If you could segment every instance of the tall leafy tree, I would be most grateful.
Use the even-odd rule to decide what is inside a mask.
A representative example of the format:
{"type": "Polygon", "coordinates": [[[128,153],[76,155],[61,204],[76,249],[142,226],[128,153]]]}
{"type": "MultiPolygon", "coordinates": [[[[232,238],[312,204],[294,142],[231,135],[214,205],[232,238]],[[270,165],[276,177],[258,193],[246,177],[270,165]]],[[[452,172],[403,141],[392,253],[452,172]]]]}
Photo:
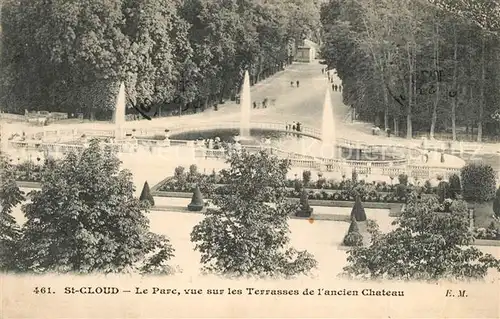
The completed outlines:
{"type": "Polygon", "coordinates": [[[89,147],[78,154],[72,153],[59,163],[49,162],[44,170],[41,183],[41,190],[29,193],[32,202],[22,207],[27,220],[22,229],[22,260],[25,271],[42,272],[72,272],[83,273],[102,272],[106,273],[136,271],[151,273],[168,273],[172,270],[166,263],[173,255],[173,249],[166,237],[149,232],[149,221],[145,215],[150,205],[134,197],[134,188],[129,171],[119,171],[119,160],[109,147],[102,148],[97,141],[92,141],[89,147]]]}
{"type": "Polygon", "coordinates": [[[297,208],[287,203],[285,182],[289,164],[265,153],[250,154],[245,151],[241,153],[234,152],[229,159],[230,168],[222,172],[223,178],[227,183],[227,192],[220,192],[224,195],[213,193],[208,195],[214,208],[207,209],[204,220],[195,226],[191,234],[191,240],[196,243],[196,250],[200,251],[204,270],[220,274],[242,276],[250,275],[257,276],[291,276],[307,273],[316,266],[316,262],[310,254],[305,251],[298,251],[289,247],[288,228],[288,220],[291,213],[295,212],[297,208]]]}

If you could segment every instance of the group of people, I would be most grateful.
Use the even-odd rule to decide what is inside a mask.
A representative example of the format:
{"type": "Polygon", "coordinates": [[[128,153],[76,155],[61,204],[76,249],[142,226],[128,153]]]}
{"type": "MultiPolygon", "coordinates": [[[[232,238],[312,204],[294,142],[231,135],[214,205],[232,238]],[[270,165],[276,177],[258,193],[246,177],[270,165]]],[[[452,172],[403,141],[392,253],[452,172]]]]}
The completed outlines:
{"type": "MultiPolygon", "coordinates": [[[[268,98],[264,98],[261,105],[262,105],[262,108],[266,108],[269,106],[268,102],[269,104],[269,100],[268,98]]],[[[255,101],[253,103],[253,107],[254,109],[259,108],[259,104],[255,101]]],[[[271,104],[274,104],[275,100],[276,99],[272,99],[271,102],[271,104]]]]}
{"type": "Polygon", "coordinates": [[[330,75],[330,70],[326,69],[328,68],[323,68],[322,70],[322,74],[324,74],[326,73],[327,78],[328,76],[328,80],[331,84],[332,82],[332,90],[336,92],[340,92],[342,91],[342,87],[341,85],[333,84],[334,81],[333,76],[330,75]]]}
{"type": "Polygon", "coordinates": [[[300,84],[301,83],[297,80],[298,81],[293,82],[295,81],[291,81],[290,83],[291,87],[295,87],[294,86],[295,83],[297,88],[298,88],[300,84]]]}
{"type": "Polygon", "coordinates": [[[300,122],[296,122],[294,120],[292,124],[286,124],[286,130],[288,131],[292,130],[294,131],[301,132],[302,130],[302,124],[300,122]]]}

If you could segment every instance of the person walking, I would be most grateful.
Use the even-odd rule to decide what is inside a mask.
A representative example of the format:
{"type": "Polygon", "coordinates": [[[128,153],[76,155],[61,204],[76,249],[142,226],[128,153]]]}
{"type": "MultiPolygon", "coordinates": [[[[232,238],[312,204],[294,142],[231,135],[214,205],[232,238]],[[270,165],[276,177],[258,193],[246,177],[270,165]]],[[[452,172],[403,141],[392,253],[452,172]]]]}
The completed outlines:
{"type": "Polygon", "coordinates": [[[296,84],[297,89],[299,86],[299,81],[297,79],[296,84]]]}
{"type": "Polygon", "coordinates": [[[342,86],[339,85],[338,88],[339,92],[343,91],[342,90],[342,86]]]}
{"type": "Polygon", "coordinates": [[[333,84],[334,88],[335,93],[336,92],[338,87],[337,86],[336,84],[333,84]]]}
{"type": "Polygon", "coordinates": [[[253,104],[253,108],[256,109],[257,108],[257,104],[254,100],[253,104]]]}
{"type": "Polygon", "coordinates": [[[290,83],[291,87],[294,87],[294,82],[292,80],[290,83]]]}
{"type": "Polygon", "coordinates": [[[325,71],[325,69],[324,68],[321,69],[322,73],[323,75],[325,71]]]}

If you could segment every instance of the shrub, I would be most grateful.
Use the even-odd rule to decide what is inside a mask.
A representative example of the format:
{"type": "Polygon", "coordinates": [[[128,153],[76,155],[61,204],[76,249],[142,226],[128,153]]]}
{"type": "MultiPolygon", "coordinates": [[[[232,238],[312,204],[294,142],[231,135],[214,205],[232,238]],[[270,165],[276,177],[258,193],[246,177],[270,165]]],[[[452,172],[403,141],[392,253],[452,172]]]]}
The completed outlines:
{"type": "Polygon", "coordinates": [[[496,192],[496,194],[495,198],[493,202],[493,209],[495,216],[499,217],[500,219],[500,188],[498,188],[496,192]]]}
{"type": "Polygon", "coordinates": [[[321,177],[317,180],[316,185],[316,187],[319,188],[324,188],[326,183],[326,179],[322,177],[321,177]]]}
{"type": "Polygon", "coordinates": [[[399,184],[407,186],[408,184],[408,175],[404,174],[401,174],[398,176],[399,184]]]}
{"type": "Polygon", "coordinates": [[[302,188],[303,188],[303,184],[302,183],[299,179],[295,179],[294,182],[294,188],[296,192],[301,192],[302,188]]]}
{"type": "Polygon", "coordinates": [[[395,193],[396,197],[406,197],[407,195],[407,186],[404,184],[399,184],[395,186],[397,187],[396,188],[395,193]]]}
{"type": "Polygon", "coordinates": [[[311,171],[307,170],[304,170],[302,174],[302,178],[304,185],[305,186],[309,185],[309,184],[311,181],[311,171]]]}
{"type": "Polygon", "coordinates": [[[449,183],[445,181],[441,181],[438,186],[437,190],[439,202],[442,203],[446,200],[444,199],[450,198],[450,188],[449,183]]]}
{"type": "Polygon", "coordinates": [[[189,205],[188,206],[188,210],[191,211],[201,211],[205,205],[200,189],[197,185],[193,193],[192,199],[189,205]]]}
{"type": "Polygon", "coordinates": [[[189,174],[192,175],[197,175],[198,173],[198,169],[196,164],[192,164],[191,166],[190,164],[189,170],[189,174]]]}
{"type": "Polygon", "coordinates": [[[496,187],[495,172],[491,166],[483,163],[470,163],[463,167],[461,171],[462,189],[463,198],[468,201],[481,202],[486,202],[494,198],[496,187]]]}
{"type": "Polygon", "coordinates": [[[455,280],[482,279],[487,275],[490,268],[498,268],[498,260],[490,254],[485,254],[473,245],[474,239],[471,235],[466,202],[452,203],[452,214],[435,214],[439,205],[435,197],[427,197],[420,199],[411,199],[399,218],[393,223],[395,229],[387,233],[381,234],[373,238],[370,246],[349,250],[347,259],[348,264],[343,271],[352,278],[364,279],[433,280],[448,279],[455,280]],[[435,258],[438,251],[439,258],[435,258]]]}
{"type": "Polygon", "coordinates": [[[456,174],[452,174],[449,178],[449,185],[450,197],[454,199],[455,199],[458,197],[456,196],[461,194],[461,184],[460,177],[456,174]]]}
{"type": "Polygon", "coordinates": [[[153,206],[155,205],[154,199],[151,193],[150,188],[147,181],[144,184],[142,191],[139,198],[141,201],[145,201],[149,202],[150,205],[153,206]]]}
{"type": "Polygon", "coordinates": [[[298,211],[296,212],[296,216],[301,217],[310,217],[312,213],[313,209],[309,204],[307,191],[303,188],[301,194],[300,198],[300,202],[298,211]]]}
{"type": "Polygon", "coordinates": [[[430,194],[433,193],[433,189],[430,181],[428,180],[426,180],[424,184],[424,191],[426,194],[430,194]]]}
{"type": "Polygon", "coordinates": [[[344,238],[343,243],[345,246],[352,247],[357,247],[362,246],[363,240],[363,238],[361,234],[356,232],[352,233],[348,233],[344,238]]]}
{"type": "Polygon", "coordinates": [[[184,177],[185,168],[183,166],[179,166],[174,169],[174,177],[178,180],[182,179],[183,175],[184,177]]]}
{"type": "Polygon", "coordinates": [[[367,218],[366,215],[363,205],[361,201],[360,196],[356,196],[354,205],[353,206],[351,213],[351,217],[354,217],[356,221],[366,221],[367,218]]]}
{"type": "Polygon", "coordinates": [[[354,168],[352,171],[351,180],[353,183],[357,183],[358,179],[358,174],[356,170],[354,168]]]}
{"type": "Polygon", "coordinates": [[[363,238],[361,234],[359,232],[359,228],[355,219],[353,218],[349,227],[348,231],[343,240],[343,245],[350,247],[362,246],[363,242],[363,238]]]}

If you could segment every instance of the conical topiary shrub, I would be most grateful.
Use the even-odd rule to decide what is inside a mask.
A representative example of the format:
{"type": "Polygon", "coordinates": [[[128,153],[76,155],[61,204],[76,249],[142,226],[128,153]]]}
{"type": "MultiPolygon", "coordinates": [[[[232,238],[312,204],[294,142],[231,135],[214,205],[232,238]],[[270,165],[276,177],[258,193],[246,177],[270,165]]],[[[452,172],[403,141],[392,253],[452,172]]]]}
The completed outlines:
{"type": "Polygon", "coordinates": [[[155,205],[154,199],[152,195],[147,181],[144,184],[140,197],[140,201],[148,201],[152,207],[153,206],[155,205]]]}
{"type": "Polygon", "coordinates": [[[352,217],[351,221],[348,231],[348,233],[354,232],[358,232],[359,234],[359,228],[357,223],[355,219],[353,218],[352,217]]]}
{"type": "Polygon", "coordinates": [[[353,247],[358,246],[362,246],[363,242],[363,236],[359,233],[359,228],[355,219],[353,218],[352,218],[350,226],[347,233],[344,238],[343,241],[343,245],[346,246],[353,247]]]}
{"type": "Polygon", "coordinates": [[[205,205],[202,194],[198,186],[196,186],[196,187],[193,194],[191,202],[187,207],[189,211],[201,211],[205,205]]]}
{"type": "Polygon", "coordinates": [[[367,218],[366,215],[364,208],[359,195],[356,195],[356,197],[354,205],[351,212],[351,217],[354,217],[356,221],[366,221],[367,218]]]}
{"type": "Polygon", "coordinates": [[[313,211],[313,208],[309,206],[308,198],[308,194],[306,190],[302,188],[300,199],[300,205],[298,211],[296,212],[296,216],[301,217],[310,217],[313,211]]]}

